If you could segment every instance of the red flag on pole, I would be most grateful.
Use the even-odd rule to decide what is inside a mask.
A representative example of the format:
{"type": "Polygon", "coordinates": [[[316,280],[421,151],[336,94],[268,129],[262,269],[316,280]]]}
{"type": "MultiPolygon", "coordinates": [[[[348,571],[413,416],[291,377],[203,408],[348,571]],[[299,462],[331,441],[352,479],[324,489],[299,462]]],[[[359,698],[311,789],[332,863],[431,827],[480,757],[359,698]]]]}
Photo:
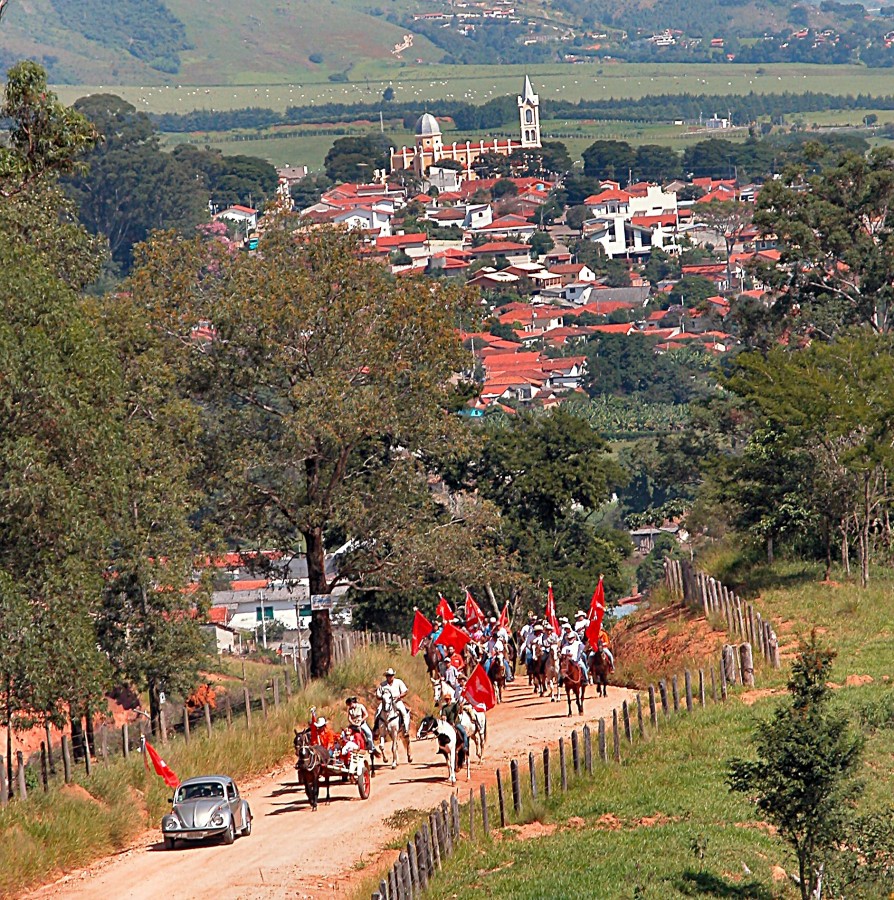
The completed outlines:
{"type": "Polygon", "coordinates": [[[432,625],[417,608],[414,613],[414,618],[411,637],[411,655],[414,656],[418,653],[421,641],[432,633],[433,629],[432,625]]]}
{"type": "MultiPolygon", "coordinates": [[[[165,784],[172,788],[178,787],[181,781],[161,757],[149,741],[144,740],[145,753],[151,760],[156,773],[159,776],[164,780],[165,784]]],[[[148,770],[148,762],[144,754],[144,761],[148,770]]]]}
{"type": "Polygon", "coordinates": [[[552,586],[550,581],[548,588],[548,595],[544,618],[551,624],[556,634],[559,634],[559,628],[553,591],[552,586]]]}
{"type": "Polygon", "coordinates": [[[464,631],[458,628],[451,623],[445,621],[441,634],[435,642],[437,644],[447,646],[452,646],[457,652],[461,652],[471,639],[469,635],[464,631]]]}
{"type": "Polygon", "coordinates": [[[474,705],[482,705],[487,709],[493,708],[496,704],[496,700],[493,685],[480,662],[469,677],[463,691],[463,696],[474,705]]]}
{"type": "Polygon", "coordinates": [[[445,598],[439,593],[439,602],[436,609],[436,615],[440,617],[445,623],[454,621],[454,613],[445,598]]]}
{"type": "Polygon", "coordinates": [[[501,628],[509,629],[508,600],[502,611],[501,611],[497,625],[498,629],[501,628]]]}
{"type": "Polygon", "coordinates": [[[465,612],[466,628],[471,628],[477,625],[481,625],[486,621],[483,612],[474,599],[469,590],[466,591],[465,612]]]}
{"type": "Polygon", "coordinates": [[[590,620],[585,632],[587,638],[591,646],[594,650],[598,648],[598,643],[605,610],[605,599],[604,592],[603,577],[600,575],[599,581],[592,598],[590,607],[589,620],[590,620]]]}

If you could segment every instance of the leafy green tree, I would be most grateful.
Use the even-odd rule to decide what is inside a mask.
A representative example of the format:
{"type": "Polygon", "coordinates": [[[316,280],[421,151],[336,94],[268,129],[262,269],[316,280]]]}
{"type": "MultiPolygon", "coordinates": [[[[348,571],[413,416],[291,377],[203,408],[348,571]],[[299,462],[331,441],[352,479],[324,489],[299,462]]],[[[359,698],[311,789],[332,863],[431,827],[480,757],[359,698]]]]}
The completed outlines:
{"type": "Polygon", "coordinates": [[[244,155],[224,155],[217,149],[201,148],[188,144],[182,144],[175,148],[172,155],[182,163],[193,176],[203,180],[212,203],[219,209],[238,204],[260,208],[265,201],[273,198],[278,186],[278,176],[275,167],[265,159],[244,155]]]}
{"type": "Polygon", "coordinates": [[[834,652],[820,645],[814,634],[801,648],[793,665],[788,687],[791,699],[779,707],[771,719],[758,725],[755,734],[756,760],[735,759],[730,762],[728,782],[732,790],[754,797],[756,806],[767,820],[778,828],[780,837],[794,850],[798,864],[801,900],[810,900],[821,895],[824,867],[846,834],[848,814],[862,788],[855,776],[861,761],[863,739],[852,732],[844,715],[830,708],[830,691],[828,687],[834,652]]]}
{"type": "Polygon", "coordinates": [[[717,295],[717,287],[712,281],[701,276],[683,276],[673,287],[670,293],[666,295],[666,303],[671,306],[682,305],[688,308],[695,306],[709,298],[717,295]]]}
{"type": "Polygon", "coordinates": [[[491,191],[492,196],[494,200],[517,196],[518,192],[518,188],[514,181],[509,178],[500,178],[495,183],[491,191]]]}
{"type": "Polygon", "coordinates": [[[538,257],[550,251],[555,245],[549,233],[545,231],[537,231],[530,237],[530,251],[532,258],[538,257]]]}
{"type": "Polygon", "coordinates": [[[685,149],[683,155],[683,171],[695,177],[730,178],[736,177],[735,167],[738,156],[738,146],[725,139],[711,138],[697,143],[685,149]]]}
{"type": "Polygon", "coordinates": [[[634,168],[635,176],[640,180],[662,183],[682,176],[682,159],[672,148],[661,145],[645,144],[636,148],[634,168]]]}
{"type": "Polygon", "coordinates": [[[322,173],[308,174],[298,182],[290,187],[290,191],[295,211],[301,212],[319,201],[322,194],[332,186],[333,182],[329,177],[322,173]]]}
{"type": "Polygon", "coordinates": [[[808,178],[792,174],[788,181],[769,182],[761,193],[754,222],[765,231],[777,234],[782,265],[760,270],[775,290],[768,315],[778,332],[784,329],[828,338],[851,325],[864,323],[880,333],[888,333],[894,324],[894,220],[890,209],[894,194],[894,153],[888,148],[876,148],[865,157],[846,152],[835,164],[808,178]]]}
{"type": "Polygon", "coordinates": [[[590,218],[590,211],[583,205],[569,207],[565,214],[565,222],[568,227],[581,232],[584,223],[590,218]]]}
{"type": "Polygon", "coordinates": [[[602,180],[613,180],[625,185],[630,179],[630,172],[634,168],[636,157],[633,148],[626,141],[608,140],[597,140],[583,151],[584,175],[602,180]]]}
{"type": "Polygon", "coordinates": [[[327,177],[335,182],[367,182],[372,180],[377,170],[387,171],[389,164],[389,155],[393,145],[385,135],[378,133],[373,133],[363,136],[349,136],[336,139],[324,160],[324,169],[327,177]]]}
{"type": "Polygon", "coordinates": [[[177,228],[188,230],[208,218],[207,197],[202,184],[178,159],[161,149],[158,137],[148,117],[117,96],[98,93],[77,101],[74,108],[93,122],[103,138],[84,158],[87,168],[68,177],[65,182],[66,190],[77,205],[81,222],[94,234],[106,236],[113,259],[126,271],[130,266],[133,246],[146,238],[153,229],[177,228]]]}
{"type": "MultiPolygon", "coordinates": [[[[214,452],[222,462],[215,485],[219,517],[231,537],[249,546],[277,547],[289,554],[304,543],[311,594],[328,594],[340,583],[349,582],[361,588],[412,578],[425,559],[412,538],[428,534],[432,542],[440,531],[421,460],[427,449],[449,445],[461,423],[444,413],[456,397],[449,378],[467,361],[454,331],[457,321],[474,322],[470,295],[439,284],[437,304],[431,302],[430,286],[415,279],[392,280],[382,267],[361,256],[356,236],[326,229],[304,232],[297,241],[286,217],[282,227],[267,230],[258,255],[231,255],[217,245],[164,239],[149,245],[131,287],[136,302],[155,310],[154,324],[170,337],[169,352],[186,352],[191,362],[194,388],[209,416],[214,452]],[[217,336],[209,347],[190,339],[193,324],[213,321],[217,336]],[[343,547],[336,574],[326,568],[326,552],[343,547]]],[[[327,611],[314,611],[311,628],[312,672],[325,675],[331,664],[331,625],[327,611]]]]}
{"type": "Polygon", "coordinates": [[[516,150],[508,158],[513,171],[518,175],[535,177],[549,174],[560,175],[570,171],[572,167],[572,160],[565,144],[559,141],[544,141],[539,148],[528,148],[516,150]]]}
{"type": "Polygon", "coordinates": [[[663,533],[656,536],[652,550],[645,556],[637,567],[636,572],[637,586],[640,591],[646,591],[655,585],[661,583],[664,577],[664,560],[669,558],[676,559],[680,558],[680,548],[679,543],[671,534],[663,533]]]}

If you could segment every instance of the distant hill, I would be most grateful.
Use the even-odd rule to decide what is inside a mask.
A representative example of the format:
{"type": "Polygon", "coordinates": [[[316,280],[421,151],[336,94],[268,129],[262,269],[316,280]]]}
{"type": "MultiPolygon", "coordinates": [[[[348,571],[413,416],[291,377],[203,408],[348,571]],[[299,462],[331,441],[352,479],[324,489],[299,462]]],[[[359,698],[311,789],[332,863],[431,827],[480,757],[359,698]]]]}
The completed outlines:
{"type": "MultiPolygon", "coordinates": [[[[444,54],[419,34],[399,56],[392,52],[407,32],[406,28],[385,19],[385,11],[361,0],[275,0],[260,4],[234,0],[10,0],[0,31],[0,64],[5,69],[19,58],[30,57],[46,65],[53,82],[98,85],[162,83],[171,80],[194,84],[215,84],[299,80],[311,73],[337,76],[357,62],[365,59],[438,61],[444,54]]],[[[389,13],[413,5],[405,0],[388,0],[389,13]]]]}
{"type": "Polygon", "coordinates": [[[627,60],[699,61],[724,59],[731,53],[744,61],[851,62],[875,38],[875,57],[862,59],[872,65],[894,65],[894,53],[880,37],[891,27],[891,19],[868,21],[863,6],[823,0],[817,5],[789,0],[687,0],[686,4],[657,0],[517,0],[510,6],[473,1],[458,7],[449,0],[274,0],[259,4],[236,0],[11,0],[0,31],[0,63],[4,68],[24,56],[44,63],[55,83],[100,85],[178,83],[194,85],[261,84],[303,79],[349,81],[353,66],[370,60],[488,65],[541,63],[608,55],[627,60]],[[764,41],[755,52],[755,39],[768,32],[776,36],[772,52],[764,41]],[[651,35],[666,30],[670,47],[650,42],[651,35]],[[804,28],[799,45],[789,44],[789,34],[804,28]]]}

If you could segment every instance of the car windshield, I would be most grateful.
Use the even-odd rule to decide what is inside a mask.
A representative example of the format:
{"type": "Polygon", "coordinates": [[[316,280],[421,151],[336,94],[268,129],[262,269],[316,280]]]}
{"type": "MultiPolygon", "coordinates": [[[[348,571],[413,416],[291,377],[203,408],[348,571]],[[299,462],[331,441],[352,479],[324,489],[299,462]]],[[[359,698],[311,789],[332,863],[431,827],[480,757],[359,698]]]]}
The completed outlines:
{"type": "Polygon", "coordinates": [[[210,798],[224,798],[224,790],[222,784],[215,782],[204,782],[184,785],[179,788],[176,795],[176,803],[197,799],[210,798]]]}

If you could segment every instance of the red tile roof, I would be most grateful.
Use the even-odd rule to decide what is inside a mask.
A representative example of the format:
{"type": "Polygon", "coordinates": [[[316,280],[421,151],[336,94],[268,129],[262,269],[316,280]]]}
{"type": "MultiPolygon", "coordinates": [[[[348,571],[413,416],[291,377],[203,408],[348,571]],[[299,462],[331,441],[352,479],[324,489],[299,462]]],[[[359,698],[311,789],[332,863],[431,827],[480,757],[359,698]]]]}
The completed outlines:
{"type": "Polygon", "coordinates": [[[530,246],[514,242],[504,241],[495,241],[486,243],[477,247],[471,248],[471,252],[475,255],[508,254],[517,254],[530,251],[530,246]]]}

